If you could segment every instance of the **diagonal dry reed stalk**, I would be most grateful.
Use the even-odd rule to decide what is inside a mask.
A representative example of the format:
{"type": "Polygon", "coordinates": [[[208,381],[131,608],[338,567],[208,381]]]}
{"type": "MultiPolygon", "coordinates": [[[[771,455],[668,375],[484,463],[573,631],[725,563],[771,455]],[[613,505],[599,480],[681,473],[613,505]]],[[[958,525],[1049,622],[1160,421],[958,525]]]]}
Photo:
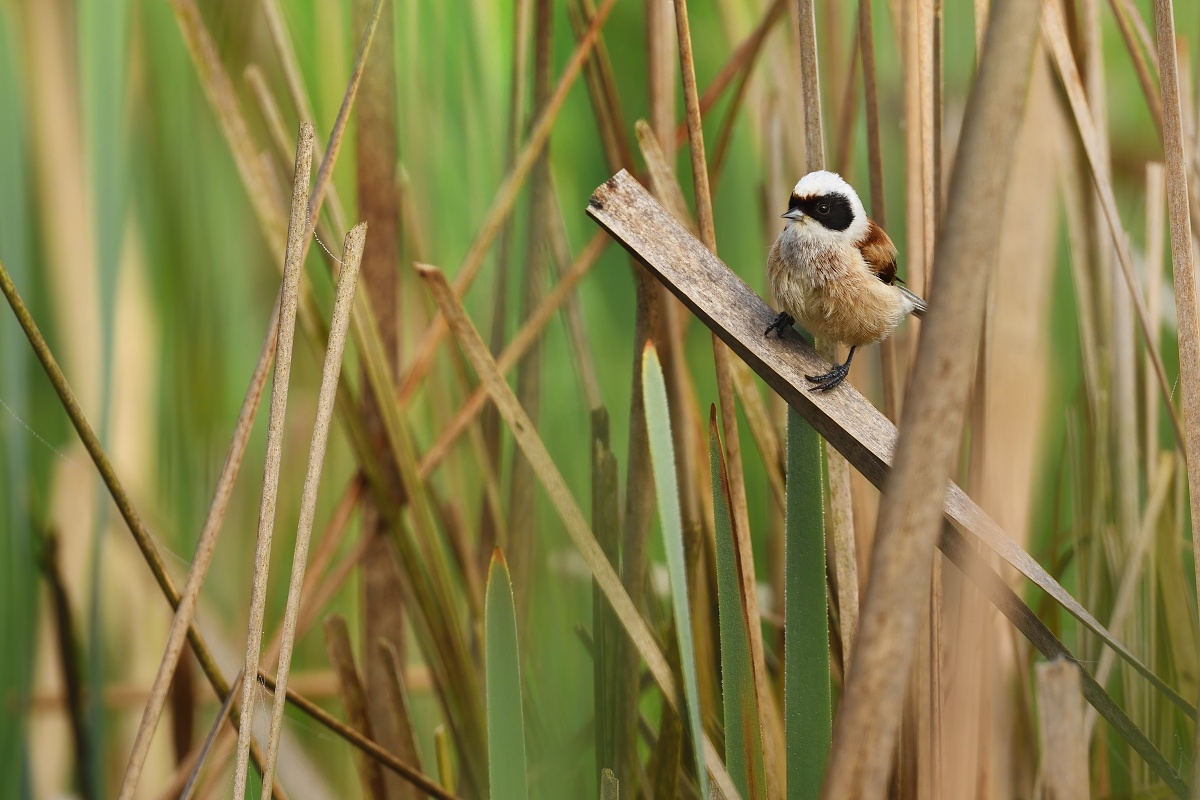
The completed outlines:
{"type": "MultiPolygon", "coordinates": [[[[280,297],[278,346],[272,393],[259,517],[243,675],[258,674],[266,600],[266,591],[282,450],[282,442],[297,313],[304,241],[307,237],[307,212],[313,150],[314,130],[311,123],[302,123],[297,144],[290,219],[285,255],[283,287],[280,297]]],[[[240,708],[246,723],[239,728],[237,759],[235,771],[235,797],[244,797],[247,779],[256,683],[243,680],[240,708]]],[[[270,780],[264,780],[264,791],[269,790],[270,780]]]]}
{"type": "MultiPolygon", "coordinates": [[[[341,274],[338,281],[328,346],[324,363],[316,417],[304,485],[288,596],[283,625],[283,634],[276,689],[278,695],[285,696],[296,632],[297,621],[318,490],[332,418],[338,382],[366,235],[366,223],[360,223],[347,234],[343,250],[341,274]]],[[[273,705],[263,782],[263,799],[269,800],[282,727],[284,704],[281,700],[273,705]]],[[[247,657],[246,675],[258,674],[257,657],[252,664],[247,657]]],[[[253,682],[246,681],[244,686],[254,686],[253,682]]],[[[281,360],[283,349],[283,339],[281,334],[281,360]]]]}
{"type": "MultiPolygon", "coordinates": [[[[1187,471],[1193,538],[1200,530],[1200,450],[1200,308],[1197,303],[1194,252],[1192,245],[1190,212],[1173,10],[1172,0],[1155,0],[1155,24],[1159,53],[1163,111],[1163,131],[1176,309],[1180,369],[1186,430],[1187,471]]],[[[1193,546],[1195,575],[1200,576],[1200,547],[1193,546]]],[[[1196,736],[1195,746],[1200,754],[1200,736],[1196,736]]],[[[1194,786],[1200,787],[1200,783],[1193,775],[1194,786]]]]}
{"type": "Polygon", "coordinates": [[[1022,114],[1037,33],[1036,7],[1032,0],[1008,0],[993,7],[977,81],[969,100],[951,184],[949,212],[934,271],[936,302],[925,325],[901,428],[903,432],[880,512],[872,561],[871,578],[863,603],[859,655],[852,664],[835,724],[834,744],[822,797],[877,797],[882,794],[900,713],[899,692],[907,673],[918,628],[919,611],[928,595],[933,550],[940,527],[938,520],[959,441],[977,339],[962,332],[979,330],[987,277],[999,235],[1008,166],[1022,114]]]}

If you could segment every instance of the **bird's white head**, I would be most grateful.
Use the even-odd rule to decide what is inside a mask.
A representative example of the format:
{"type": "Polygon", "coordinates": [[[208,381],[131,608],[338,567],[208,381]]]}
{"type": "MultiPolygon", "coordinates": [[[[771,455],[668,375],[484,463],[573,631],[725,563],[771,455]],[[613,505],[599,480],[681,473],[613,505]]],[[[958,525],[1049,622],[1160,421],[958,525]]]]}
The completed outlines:
{"type": "Polygon", "coordinates": [[[867,232],[868,220],[863,204],[854,189],[836,173],[822,170],[808,173],[797,183],[790,198],[788,211],[782,216],[788,220],[787,229],[798,238],[829,246],[853,245],[862,239],[867,232]]]}

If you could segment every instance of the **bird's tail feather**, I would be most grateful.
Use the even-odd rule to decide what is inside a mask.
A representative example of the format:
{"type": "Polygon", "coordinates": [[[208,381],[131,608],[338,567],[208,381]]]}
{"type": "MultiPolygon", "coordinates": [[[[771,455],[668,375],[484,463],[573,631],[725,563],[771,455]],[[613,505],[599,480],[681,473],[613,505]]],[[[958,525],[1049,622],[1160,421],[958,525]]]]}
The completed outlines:
{"type": "Polygon", "coordinates": [[[912,311],[913,315],[919,318],[923,318],[928,310],[928,305],[924,300],[914,293],[903,286],[899,286],[901,292],[913,303],[914,307],[912,311]]]}

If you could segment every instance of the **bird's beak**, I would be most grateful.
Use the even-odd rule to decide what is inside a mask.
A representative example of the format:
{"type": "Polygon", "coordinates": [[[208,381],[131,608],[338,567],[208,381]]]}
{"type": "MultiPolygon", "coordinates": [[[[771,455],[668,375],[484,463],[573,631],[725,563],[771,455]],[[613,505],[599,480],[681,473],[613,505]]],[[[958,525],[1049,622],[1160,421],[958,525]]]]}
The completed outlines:
{"type": "Polygon", "coordinates": [[[782,218],[794,221],[798,221],[803,218],[804,212],[798,208],[792,208],[782,215],[782,218]]]}

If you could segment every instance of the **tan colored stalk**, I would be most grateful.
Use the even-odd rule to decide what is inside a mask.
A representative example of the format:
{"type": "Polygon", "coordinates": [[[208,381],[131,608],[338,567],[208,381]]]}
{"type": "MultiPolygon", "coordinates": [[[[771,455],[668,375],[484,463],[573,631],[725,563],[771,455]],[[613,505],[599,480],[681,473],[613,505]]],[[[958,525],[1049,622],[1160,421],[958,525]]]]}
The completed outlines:
{"type": "MultiPolygon", "coordinates": [[[[1134,274],[1128,240],[1122,228],[1111,181],[1103,156],[1100,136],[1093,121],[1064,28],[1060,8],[1051,0],[1043,0],[1042,20],[1044,35],[1065,88],[1088,160],[1092,175],[1111,234],[1126,286],[1131,296],[1139,325],[1147,344],[1147,353],[1157,377],[1160,391],[1169,411],[1173,427],[1181,450],[1186,451],[1185,435],[1171,400],[1171,390],[1159,353],[1151,347],[1152,337],[1141,293],[1134,274]]],[[[1195,401],[1200,415],[1200,383],[1198,383],[1195,401]]],[[[1182,183],[1186,202],[1186,176],[1180,171],[1179,179],[1182,183]]],[[[1178,103],[1176,99],[1174,115],[1178,116],[1178,103]]],[[[1178,145],[1182,154],[1182,140],[1178,139],[1178,145]]],[[[1200,363],[1200,347],[1195,354],[1200,363]]],[[[1180,170],[1184,164],[1180,155],[1180,170]]],[[[1200,436],[1200,427],[1194,435],[1200,436]]],[[[1200,439],[1195,446],[1200,447],[1200,439]]]]}
{"type": "Polygon", "coordinates": [[[1038,723],[1041,745],[1041,769],[1045,780],[1043,797],[1053,800],[1087,800],[1091,797],[1088,775],[1088,740],[1083,734],[1082,692],[1079,666],[1066,659],[1037,664],[1038,723]]]}
{"type": "MultiPolygon", "coordinates": [[[[344,618],[336,613],[325,617],[324,626],[326,650],[336,678],[339,694],[350,726],[369,739],[376,738],[373,732],[364,687],[355,663],[348,629],[344,618]]],[[[355,760],[364,796],[370,800],[386,800],[387,796],[383,773],[378,763],[359,751],[355,760]]]]}
{"type": "MultiPolygon", "coordinates": [[[[343,249],[341,274],[338,280],[329,339],[318,400],[318,408],[302,497],[290,583],[284,621],[276,691],[279,701],[273,705],[263,781],[263,799],[269,800],[282,727],[287,680],[290,669],[303,583],[320,479],[333,411],[342,359],[366,236],[366,223],[359,223],[347,235],[343,249]]],[[[252,672],[248,656],[246,675],[258,674],[257,649],[252,672]]],[[[282,359],[283,339],[281,335],[280,351],[282,359]]],[[[248,680],[244,686],[254,686],[248,680]]]]}
{"type": "MultiPolygon", "coordinates": [[[[1160,81],[1163,106],[1163,133],[1166,168],[1167,193],[1176,306],[1180,375],[1183,386],[1183,408],[1186,421],[1186,451],[1193,457],[1186,459],[1193,537],[1200,528],[1200,397],[1200,308],[1197,303],[1194,252],[1192,247],[1190,214],[1173,9],[1172,0],[1155,0],[1155,23],[1160,63],[1160,81]]],[[[1193,547],[1195,575],[1200,576],[1200,547],[1193,547]]],[[[1200,790],[1200,782],[1193,779],[1193,798],[1200,790]]],[[[1200,735],[1195,746],[1200,754],[1200,735]]]]}
{"type": "MultiPolygon", "coordinates": [[[[433,266],[417,264],[418,273],[426,280],[435,299],[464,351],[484,383],[521,448],[525,451],[539,479],[559,514],[573,542],[591,571],[595,581],[612,607],[669,705],[677,711],[682,708],[682,695],[664,656],[648,626],[633,604],[587,523],[570,490],[542,441],[524,413],[443,273],[433,266]]],[[[739,797],[717,751],[706,735],[702,743],[705,763],[716,786],[731,800],[739,797]]]]}
{"type": "Polygon", "coordinates": [[[1000,232],[1000,221],[1009,166],[1028,88],[1037,30],[1036,4],[1031,0],[996,0],[976,83],[969,99],[950,189],[949,214],[937,255],[935,303],[926,322],[913,375],[913,388],[904,412],[896,458],[880,510],[871,569],[859,631],[858,653],[851,665],[834,729],[834,744],[822,794],[824,798],[858,797],[867,800],[883,796],[900,711],[901,690],[907,675],[928,591],[934,548],[941,530],[941,515],[949,475],[956,460],[977,339],[962,332],[979,330],[985,289],[1000,232]]]}
{"type": "MultiPolygon", "coordinates": [[[[549,138],[552,128],[572,86],[596,42],[601,28],[615,5],[615,0],[604,0],[586,33],[573,52],[542,112],[533,124],[524,145],[497,191],[485,218],[455,274],[455,289],[460,297],[464,295],[481,268],[492,243],[514,206],[521,187],[549,138]]],[[[396,399],[401,407],[407,405],[432,365],[436,348],[447,331],[445,321],[438,315],[417,343],[408,371],[404,376],[396,399]]]]}
{"type": "Polygon", "coordinates": [[[820,93],[816,40],[814,0],[797,0],[800,49],[800,87],[805,123],[805,143],[807,158],[807,169],[811,171],[823,169],[825,162],[824,144],[822,131],[820,93]]]}
{"type": "Polygon", "coordinates": [[[672,31],[675,26],[673,6],[671,0],[649,0],[643,3],[645,19],[647,62],[647,76],[650,114],[650,126],[661,148],[665,151],[669,149],[674,127],[676,95],[675,82],[675,61],[673,53],[672,31]]]}
{"type": "MultiPolygon", "coordinates": [[[[243,675],[258,674],[265,610],[267,585],[282,448],[282,443],[299,295],[304,243],[308,236],[307,215],[314,133],[312,123],[301,123],[296,155],[291,208],[284,265],[284,276],[280,299],[278,345],[273,383],[258,526],[243,675]]],[[[240,707],[245,721],[239,728],[234,797],[245,797],[256,686],[253,681],[243,681],[240,707]]],[[[271,781],[266,778],[263,790],[269,790],[271,781]]]]}
{"type": "MultiPolygon", "coordinates": [[[[1147,312],[1153,337],[1152,346],[1159,347],[1162,327],[1162,300],[1164,244],[1163,237],[1166,214],[1165,166],[1157,161],[1146,164],[1146,210],[1145,289],[1147,301],[1147,312]]],[[[1147,459],[1159,449],[1158,436],[1159,407],[1156,398],[1157,392],[1153,381],[1147,374],[1144,385],[1145,440],[1144,454],[1147,459]]]]}

